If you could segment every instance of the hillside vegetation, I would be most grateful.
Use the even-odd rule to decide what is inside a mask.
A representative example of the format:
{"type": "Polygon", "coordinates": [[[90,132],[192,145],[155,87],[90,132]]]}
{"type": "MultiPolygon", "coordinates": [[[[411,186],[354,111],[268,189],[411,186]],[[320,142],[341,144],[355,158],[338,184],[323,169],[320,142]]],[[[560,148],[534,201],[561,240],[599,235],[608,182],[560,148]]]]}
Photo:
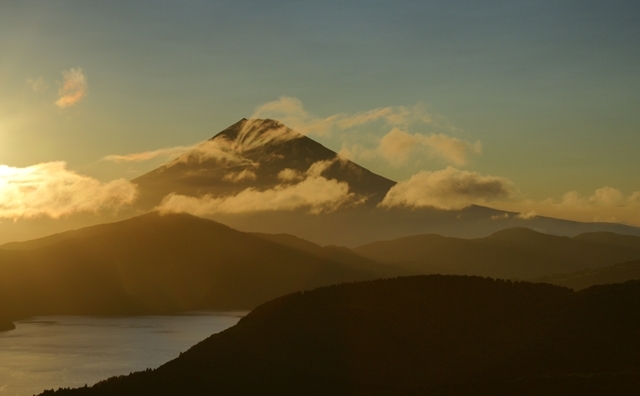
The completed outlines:
{"type": "Polygon", "coordinates": [[[282,297],[259,306],[232,328],[210,337],[158,369],[110,379],[89,388],[57,391],[54,395],[314,395],[523,394],[634,394],[640,381],[640,282],[595,287],[579,292],[556,286],[457,276],[419,276],[332,286],[282,297]]]}

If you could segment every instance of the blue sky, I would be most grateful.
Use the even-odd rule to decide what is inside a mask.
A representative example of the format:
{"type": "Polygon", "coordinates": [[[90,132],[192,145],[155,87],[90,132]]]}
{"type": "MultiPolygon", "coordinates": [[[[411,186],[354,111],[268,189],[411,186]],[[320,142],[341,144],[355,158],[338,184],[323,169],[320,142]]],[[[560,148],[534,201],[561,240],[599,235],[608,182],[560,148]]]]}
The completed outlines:
{"type": "MultiPolygon", "coordinates": [[[[105,182],[118,178],[132,178],[158,165],[160,160],[124,165],[100,160],[107,155],[135,153],[203,141],[239,119],[251,116],[260,106],[283,97],[297,98],[307,113],[320,120],[336,114],[352,115],[386,107],[421,108],[438,122],[404,124],[401,129],[411,134],[442,134],[470,143],[481,142],[482,151],[455,165],[441,157],[416,154],[400,164],[386,161],[378,155],[362,155],[352,159],[394,180],[405,180],[422,171],[437,171],[452,165],[464,170],[507,178],[521,191],[517,202],[529,202],[529,207],[511,207],[543,211],[537,204],[546,200],[560,203],[568,192],[575,192],[586,204],[603,187],[615,188],[625,198],[615,204],[629,206],[624,218],[608,215],[611,220],[640,223],[640,215],[632,197],[640,188],[640,70],[640,4],[636,1],[357,1],[353,2],[241,1],[3,1],[0,10],[0,164],[15,168],[63,160],[69,169],[105,182]],[[69,70],[80,70],[85,80],[80,100],[64,108],[55,105],[69,70]]],[[[343,131],[309,136],[338,151],[356,143],[372,151],[391,126],[378,122],[343,131]]]]}

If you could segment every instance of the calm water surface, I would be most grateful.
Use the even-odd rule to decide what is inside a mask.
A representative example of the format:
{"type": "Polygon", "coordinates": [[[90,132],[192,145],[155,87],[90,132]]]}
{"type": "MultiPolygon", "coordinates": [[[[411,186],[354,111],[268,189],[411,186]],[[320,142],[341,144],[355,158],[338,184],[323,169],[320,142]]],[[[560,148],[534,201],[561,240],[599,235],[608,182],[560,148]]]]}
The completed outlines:
{"type": "Polygon", "coordinates": [[[46,389],[91,385],[108,377],[156,367],[174,358],[198,342],[213,334],[233,326],[246,312],[200,312],[173,316],[107,317],[49,316],[15,322],[17,329],[0,333],[0,396],[30,396],[46,389]]]}

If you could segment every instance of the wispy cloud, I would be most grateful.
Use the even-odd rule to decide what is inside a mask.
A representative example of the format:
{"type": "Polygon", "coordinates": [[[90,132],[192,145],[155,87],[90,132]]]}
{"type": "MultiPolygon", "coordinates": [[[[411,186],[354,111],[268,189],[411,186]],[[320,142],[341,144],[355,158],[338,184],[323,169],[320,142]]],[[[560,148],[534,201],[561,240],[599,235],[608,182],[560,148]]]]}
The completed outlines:
{"type": "Polygon", "coordinates": [[[398,206],[411,208],[430,207],[447,210],[461,209],[471,205],[511,199],[516,195],[516,190],[512,182],[506,178],[495,176],[486,176],[473,172],[461,170],[449,166],[445,169],[437,171],[421,171],[406,181],[400,182],[391,188],[379,206],[388,208],[398,206]]]}
{"type": "Polygon", "coordinates": [[[74,68],[62,72],[63,76],[63,81],[60,86],[59,91],[59,98],[55,103],[59,108],[63,109],[74,105],[86,96],[88,87],[87,83],[87,79],[82,69],[80,68],[74,68]]]}
{"type": "Polygon", "coordinates": [[[321,174],[331,165],[332,161],[322,161],[312,165],[306,173],[298,173],[294,171],[286,176],[289,181],[302,178],[300,182],[293,184],[285,183],[263,191],[252,188],[246,189],[234,196],[222,197],[216,197],[209,195],[199,198],[175,194],[167,195],[157,209],[162,212],[185,212],[197,215],[210,215],[220,213],[245,213],[267,211],[291,211],[304,208],[315,214],[333,211],[342,206],[362,202],[355,194],[349,192],[349,187],[347,183],[327,179],[321,174]]]}
{"type": "Polygon", "coordinates": [[[216,160],[223,166],[241,166],[258,167],[259,165],[239,153],[235,147],[235,143],[223,138],[213,140],[209,140],[192,146],[180,146],[155,150],[121,155],[117,154],[104,156],[102,160],[118,163],[129,162],[143,162],[159,158],[174,159],[166,166],[171,166],[179,163],[202,162],[210,160],[216,160]]]}
{"type": "Polygon", "coordinates": [[[46,216],[56,218],[81,212],[96,212],[107,209],[116,209],[124,205],[132,204],[137,195],[136,186],[124,179],[120,179],[104,183],[90,177],[78,174],[66,169],[66,162],[49,162],[22,168],[0,165],[0,218],[7,218],[16,220],[20,218],[33,218],[46,216]]]}
{"type": "Polygon", "coordinates": [[[41,75],[39,78],[35,79],[28,78],[26,81],[27,85],[35,92],[41,92],[45,91],[48,87],[48,86],[44,81],[43,77],[41,75]]]}
{"type": "Polygon", "coordinates": [[[412,133],[406,132],[411,126],[419,124],[437,126],[441,129],[449,130],[453,129],[442,117],[434,116],[427,111],[426,105],[419,103],[412,107],[400,106],[379,108],[352,114],[342,113],[323,118],[315,116],[306,111],[300,99],[289,97],[282,97],[277,100],[258,106],[251,118],[273,118],[279,120],[296,131],[305,135],[312,134],[323,136],[338,134],[342,142],[341,155],[352,160],[367,159],[375,157],[385,160],[395,166],[404,165],[411,157],[427,156],[440,159],[457,166],[465,165],[472,155],[481,155],[483,146],[479,141],[471,142],[443,133],[412,133]],[[369,124],[380,123],[391,130],[380,139],[377,134],[360,130],[369,124]],[[375,147],[364,147],[362,141],[376,141],[375,147]],[[356,140],[360,143],[349,143],[356,140]]]}
{"type": "Polygon", "coordinates": [[[251,169],[243,169],[242,171],[234,172],[227,173],[222,179],[228,181],[235,183],[243,181],[248,180],[252,181],[257,179],[256,173],[251,169]]]}
{"type": "Polygon", "coordinates": [[[306,110],[299,99],[292,97],[281,97],[277,100],[269,102],[257,107],[251,118],[269,118],[276,119],[300,133],[307,134],[327,135],[333,132],[347,130],[375,122],[381,121],[392,127],[405,127],[413,123],[425,123],[429,124],[434,122],[435,117],[428,113],[425,105],[420,103],[412,107],[400,106],[378,108],[353,114],[341,113],[322,118],[313,115],[306,110]]]}
{"type": "Polygon", "coordinates": [[[186,152],[196,147],[194,146],[176,146],[178,147],[165,148],[149,151],[120,155],[107,155],[101,159],[117,163],[132,162],[142,162],[152,160],[158,158],[174,158],[185,153],[186,152]]]}
{"type": "Polygon", "coordinates": [[[273,120],[269,121],[251,118],[244,123],[235,140],[229,142],[229,147],[235,152],[241,154],[264,146],[271,143],[283,142],[300,138],[301,134],[278,121],[273,120]]]}

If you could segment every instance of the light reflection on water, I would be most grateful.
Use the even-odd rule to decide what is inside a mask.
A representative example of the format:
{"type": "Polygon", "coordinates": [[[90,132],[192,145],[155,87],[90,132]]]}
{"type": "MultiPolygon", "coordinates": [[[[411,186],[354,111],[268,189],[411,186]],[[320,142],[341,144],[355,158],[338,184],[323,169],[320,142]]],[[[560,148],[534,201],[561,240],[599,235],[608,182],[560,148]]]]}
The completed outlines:
{"type": "Polygon", "coordinates": [[[0,396],[30,396],[46,389],[89,385],[109,377],[156,367],[174,358],[198,342],[213,334],[233,326],[247,312],[198,312],[172,316],[101,317],[57,316],[35,317],[27,320],[17,321],[15,330],[0,333],[0,396]]]}

